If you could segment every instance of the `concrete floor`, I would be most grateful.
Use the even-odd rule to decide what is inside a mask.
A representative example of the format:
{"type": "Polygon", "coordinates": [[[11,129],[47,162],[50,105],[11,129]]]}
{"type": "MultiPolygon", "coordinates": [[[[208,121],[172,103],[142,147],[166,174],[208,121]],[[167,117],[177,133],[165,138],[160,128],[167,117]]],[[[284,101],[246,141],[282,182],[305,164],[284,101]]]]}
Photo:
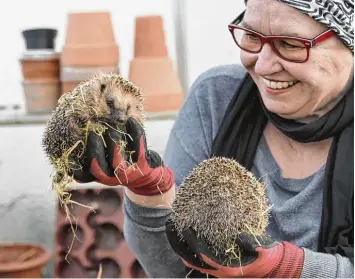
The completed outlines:
{"type": "MultiPolygon", "coordinates": [[[[18,126],[0,126],[0,242],[28,242],[41,243],[52,252],[54,247],[55,221],[55,210],[56,200],[54,194],[51,190],[51,186],[50,177],[52,170],[41,148],[41,140],[44,128],[44,125],[20,125],[18,126]]],[[[148,139],[148,146],[162,155],[164,151],[173,122],[173,120],[154,120],[146,123],[148,139]]],[[[44,271],[44,277],[53,277],[53,261],[51,261],[44,271]]]]}

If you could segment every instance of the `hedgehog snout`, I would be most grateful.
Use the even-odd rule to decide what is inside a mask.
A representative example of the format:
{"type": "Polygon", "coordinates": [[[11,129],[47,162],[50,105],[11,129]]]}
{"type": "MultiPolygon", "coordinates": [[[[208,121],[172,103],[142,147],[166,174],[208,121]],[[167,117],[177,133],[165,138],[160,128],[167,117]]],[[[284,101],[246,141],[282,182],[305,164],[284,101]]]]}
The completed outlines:
{"type": "Polygon", "coordinates": [[[125,110],[121,109],[110,108],[110,118],[115,122],[125,122],[127,120],[127,116],[125,110]]]}

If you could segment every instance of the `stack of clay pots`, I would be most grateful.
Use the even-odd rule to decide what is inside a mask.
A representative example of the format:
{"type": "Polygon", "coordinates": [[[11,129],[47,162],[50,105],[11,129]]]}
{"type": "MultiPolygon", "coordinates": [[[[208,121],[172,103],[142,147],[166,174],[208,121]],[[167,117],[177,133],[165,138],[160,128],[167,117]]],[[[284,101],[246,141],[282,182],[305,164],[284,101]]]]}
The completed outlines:
{"type": "Polygon", "coordinates": [[[166,45],[163,21],[162,16],[144,16],[136,17],[134,57],[130,63],[129,79],[143,90],[145,101],[144,105],[147,112],[158,112],[177,111],[182,103],[183,97],[183,93],[177,72],[174,67],[173,61],[170,59],[166,45]]]}
{"type": "Polygon", "coordinates": [[[26,50],[21,57],[20,60],[23,78],[23,88],[27,113],[31,114],[48,113],[55,109],[60,93],[60,73],[59,54],[55,50],[55,39],[58,31],[54,29],[29,29],[22,32],[24,38],[26,43],[26,50]]]}
{"type": "Polygon", "coordinates": [[[61,68],[62,93],[65,93],[72,89],[81,82],[91,78],[94,74],[103,73],[119,73],[119,49],[116,43],[114,32],[111,20],[111,14],[108,12],[83,12],[79,13],[68,13],[67,24],[66,37],[60,60],[61,68]]]}

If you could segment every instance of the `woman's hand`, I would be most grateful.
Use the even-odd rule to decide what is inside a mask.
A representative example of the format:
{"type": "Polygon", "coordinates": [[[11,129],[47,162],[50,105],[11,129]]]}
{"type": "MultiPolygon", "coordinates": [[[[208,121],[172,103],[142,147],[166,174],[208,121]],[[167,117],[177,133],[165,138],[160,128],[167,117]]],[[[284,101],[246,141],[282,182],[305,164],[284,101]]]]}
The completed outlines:
{"type": "Polygon", "coordinates": [[[258,239],[248,236],[241,236],[236,239],[236,243],[241,249],[242,257],[238,259],[221,254],[217,255],[208,247],[210,247],[203,238],[197,237],[196,232],[192,229],[185,230],[182,234],[182,238],[178,235],[170,219],[166,224],[166,231],[168,239],[172,248],[180,257],[186,266],[212,276],[219,278],[239,277],[254,278],[299,278],[303,267],[304,257],[303,249],[299,248],[288,242],[283,242],[279,243],[273,242],[268,239],[258,239]]]}
{"type": "Polygon", "coordinates": [[[89,163],[87,168],[76,170],[73,175],[74,179],[79,182],[84,183],[96,181],[102,184],[112,186],[121,185],[126,187],[134,193],[138,195],[147,196],[154,196],[168,191],[174,184],[174,176],[171,170],[165,166],[159,154],[154,151],[147,149],[146,139],[144,130],[135,119],[131,118],[126,121],[126,135],[110,128],[105,131],[102,137],[93,132],[88,135],[88,139],[86,153],[89,163]],[[121,152],[119,143],[123,140],[128,144],[124,147],[127,152],[121,152]]]}

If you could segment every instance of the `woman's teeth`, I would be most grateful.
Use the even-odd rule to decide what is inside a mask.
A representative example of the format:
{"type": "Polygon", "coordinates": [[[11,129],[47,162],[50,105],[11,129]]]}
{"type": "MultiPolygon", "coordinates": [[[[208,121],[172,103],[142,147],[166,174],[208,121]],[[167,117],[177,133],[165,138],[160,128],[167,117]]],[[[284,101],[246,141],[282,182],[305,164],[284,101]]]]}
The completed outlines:
{"type": "Polygon", "coordinates": [[[296,81],[288,81],[280,82],[270,81],[266,79],[263,79],[264,84],[268,87],[274,89],[285,89],[294,85],[298,82],[296,81]]]}

